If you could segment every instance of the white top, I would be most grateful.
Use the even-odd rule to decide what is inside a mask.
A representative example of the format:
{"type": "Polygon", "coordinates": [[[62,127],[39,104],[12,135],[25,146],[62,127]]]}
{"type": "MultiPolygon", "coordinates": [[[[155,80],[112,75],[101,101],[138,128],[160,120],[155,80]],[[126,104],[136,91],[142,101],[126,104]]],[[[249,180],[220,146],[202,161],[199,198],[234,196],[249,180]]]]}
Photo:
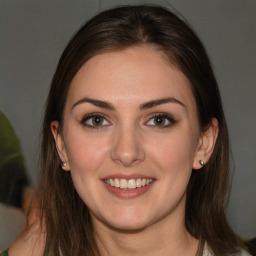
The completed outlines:
{"type": "MultiPolygon", "coordinates": [[[[209,250],[207,244],[205,244],[203,252],[203,256],[214,256],[209,250]]],[[[243,250],[240,252],[241,253],[234,255],[237,256],[252,256],[250,254],[243,250]]]]}

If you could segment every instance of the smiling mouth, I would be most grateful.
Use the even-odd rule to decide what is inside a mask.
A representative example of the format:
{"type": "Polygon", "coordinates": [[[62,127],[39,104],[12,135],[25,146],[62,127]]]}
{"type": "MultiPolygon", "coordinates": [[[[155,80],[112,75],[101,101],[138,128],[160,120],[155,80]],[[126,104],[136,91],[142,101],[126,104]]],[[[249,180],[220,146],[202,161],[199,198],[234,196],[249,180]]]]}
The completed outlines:
{"type": "Polygon", "coordinates": [[[118,188],[124,190],[130,190],[143,187],[150,185],[153,181],[153,179],[138,178],[136,179],[126,179],[112,178],[110,179],[104,179],[104,182],[109,185],[113,187],[118,188]]]}

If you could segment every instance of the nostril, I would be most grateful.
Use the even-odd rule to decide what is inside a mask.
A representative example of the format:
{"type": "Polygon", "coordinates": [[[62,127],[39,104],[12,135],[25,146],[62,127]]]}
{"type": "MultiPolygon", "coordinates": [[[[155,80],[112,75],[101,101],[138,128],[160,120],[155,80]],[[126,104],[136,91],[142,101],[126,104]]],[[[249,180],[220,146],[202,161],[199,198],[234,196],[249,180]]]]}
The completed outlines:
{"type": "Polygon", "coordinates": [[[121,164],[126,167],[132,166],[144,160],[145,156],[145,153],[140,138],[133,127],[129,129],[126,127],[121,131],[117,131],[115,135],[115,137],[113,141],[111,155],[112,160],[119,164],[121,164]]]}
{"type": "Polygon", "coordinates": [[[117,163],[121,164],[126,167],[132,166],[133,165],[139,163],[144,160],[145,156],[144,158],[145,155],[142,149],[137,149],[131,152],[130,150],[130,152],[123,150],[118,149],[120,150],[113,150],[111,154],[111,159],[117,163]]]}

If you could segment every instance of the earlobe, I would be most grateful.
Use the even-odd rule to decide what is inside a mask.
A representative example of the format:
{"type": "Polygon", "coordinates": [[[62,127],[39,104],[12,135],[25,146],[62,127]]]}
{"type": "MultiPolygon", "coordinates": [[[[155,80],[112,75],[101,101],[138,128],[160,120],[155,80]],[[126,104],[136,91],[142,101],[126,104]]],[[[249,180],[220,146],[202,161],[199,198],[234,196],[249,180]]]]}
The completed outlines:
{"type": "Polygon", "coordinates": [[[216,118],[212,118],[211,122],[205,131],[203,131],[200,137],[198,145],[197,151],[194,158],[193,169],[199,169],[203,167],[209,160],[213,152],[217,138],[219,129],[218,122],[216,118]]]}
{"type": "Polygon", "coordinates": [[[66,171],[67,171],[71,170],[69,168],[68,159],[64,142],[62,134],[59,131],[59,122],[55,120],[51,122],[51,129],[53,136],[55,140],[55,143],[58,154],[59,155],[61,168],[66,171]]]}

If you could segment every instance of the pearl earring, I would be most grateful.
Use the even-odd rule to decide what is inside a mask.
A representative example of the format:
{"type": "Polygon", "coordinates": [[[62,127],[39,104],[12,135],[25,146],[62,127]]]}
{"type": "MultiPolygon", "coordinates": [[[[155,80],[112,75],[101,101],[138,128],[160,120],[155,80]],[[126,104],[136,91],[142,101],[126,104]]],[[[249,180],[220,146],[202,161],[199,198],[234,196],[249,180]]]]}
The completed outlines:
{"type": "Polygon", "coordinates": [[[205,164],[206,163],[202,160],[199,161],[199,162],[201,166],[204,166],[205,164]]]}
{"type": "Polygon", "coordinates": [[[61,161],[61,164],[60,162],[61,167],[66,167],[67,165],[67,163],[61,161]]]}

